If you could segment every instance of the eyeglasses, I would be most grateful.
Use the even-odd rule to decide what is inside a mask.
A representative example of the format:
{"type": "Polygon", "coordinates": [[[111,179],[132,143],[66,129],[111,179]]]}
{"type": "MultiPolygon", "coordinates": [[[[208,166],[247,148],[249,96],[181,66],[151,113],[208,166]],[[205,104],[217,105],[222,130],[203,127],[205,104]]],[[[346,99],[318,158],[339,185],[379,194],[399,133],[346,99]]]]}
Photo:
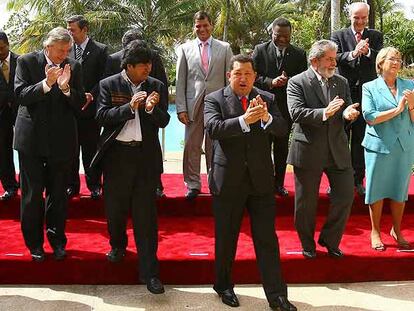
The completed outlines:
{"type": "Polygon", "coordinates": [[[393,63],[397,64],[401,64],[404,62],[400,59],[396,58],[387,58],[385,59],[393,63]]]}

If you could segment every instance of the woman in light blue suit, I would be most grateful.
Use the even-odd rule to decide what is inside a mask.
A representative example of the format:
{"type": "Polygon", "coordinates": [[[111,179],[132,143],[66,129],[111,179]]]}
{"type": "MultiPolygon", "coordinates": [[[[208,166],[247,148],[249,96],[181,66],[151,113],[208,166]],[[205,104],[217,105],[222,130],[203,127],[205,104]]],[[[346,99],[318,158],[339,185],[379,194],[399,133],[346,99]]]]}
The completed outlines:
{"type": "Polygon", "coordinates": [[[380,222],[384,198],[389,198],[393,222],[390,234],[401,248],[409,248],[410,244],[403,237],[401,231],[401,224],[405,203],[408,197],[408,189],[414,156],[414,82],[397,77],[402,61],[400,52],[394,48],[390,47],[381,50],[378,54],[376,60],[376,69],[380,77],[363,85],[362,108],[363,116],[367,123],[365,135],[362,145],[365,149],[366,175],[366,192],[365,203],[369,204],[372,229],[371,234],[371,247],[378,251],[384,251],[385,247],[381,240],[380,231],[380,222]]]}

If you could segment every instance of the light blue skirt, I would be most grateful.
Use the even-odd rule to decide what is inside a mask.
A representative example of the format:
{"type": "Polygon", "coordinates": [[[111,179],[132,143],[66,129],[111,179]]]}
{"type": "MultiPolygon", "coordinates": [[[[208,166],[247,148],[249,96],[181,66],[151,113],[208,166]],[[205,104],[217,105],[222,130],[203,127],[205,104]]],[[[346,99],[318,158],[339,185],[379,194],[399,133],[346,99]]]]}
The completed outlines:
{"type": "Polygon", "coordinates": [[[366,179],[366,189],[365,204],[371,204],[379,200],[387,198],[400,202],[406,201],[408,198],[408,190],[413,162],[414,162],[413,151],[404,151],[399,141],[397,140],[389,154],[378,153],[365,149],[366,179]]]}

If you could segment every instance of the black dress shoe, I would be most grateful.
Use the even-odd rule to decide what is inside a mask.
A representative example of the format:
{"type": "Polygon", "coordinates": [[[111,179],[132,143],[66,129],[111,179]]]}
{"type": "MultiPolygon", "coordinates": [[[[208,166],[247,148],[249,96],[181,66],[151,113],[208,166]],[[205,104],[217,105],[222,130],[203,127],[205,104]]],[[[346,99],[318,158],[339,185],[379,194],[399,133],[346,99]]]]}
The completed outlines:
{"type": "Polygon", "coordinates": [[[166,197],[165,192],[164,194],[163,189],[159,188],[156,188],[156,196],[157,198],[161,198],[166,197]]]}
{"type": "Polygon", "coordinates": [[[54,248],[53,249],[53,253],[55,260],[60,261],[65,259],[67,254],[66,253],[65,248],[62,246],[58,246],[54,248]]]}
{"type": "Polygon", "coordinates": [[[146,283],[148,291],[149,291],[154,294],[161,294],[165,292],[164,286],[163,285],[159,278],[155,277],[151,277],[146,283]]]}
{"type": "Polygon", "coordinates": [[[323,240],[319,239],[317,243],[323,247],[326,247],[329,256],[335,258],[342,258],[344,255],[342,251],[338,248],[334,247],[331,247],[328,245],[323,240]]]}
{"type": "Polygon", "coordinates": [[[6,201],[11,199],[17,195],[17,190],[13,189],[9,189],[7,190],[0,196],[0,200],[2,201],[6,201]]]}
{"type": "Polygon", "coordinates": [[[187,193],[186,194],[186,200],[191,201],[193,200],[199,195],[200,191],[201,190],[195,189],[189,189],[187,193]]]}
{"type": "Polygon", "coordinates": [[[79,195],[79,192],[76,192],[73,188],[69,187],[66,191],[68,198],[71,198],[76,196],[79,195]]]}
{"type": "Polygon", "coordinates": [[[223,291],[215,290],[221,299],[223,303],[229,306],[234,307],[239,307],[239,301],[237,297],[232,288],[231,288],[223,291]]]}
{"type": "Polygon", "coordinates": [[[278,186],[277,188],[276,186],[275,193],[278,195],[282,197],[284,197],[288,196],[289,192],[287,191],[285,187],[281,186],[278,186]]]}
{"type": "Polygon", "coordinates": [[[289,311],[297,311],[297,308],[291,303],[289,301],[286,296],[277,296],[276,299],[270,302],[269,301],[269,305],[272,310],[289,311]]]}
{"type": "Polygon", "coordinates": [[[303,256],[307,259],[315,259],[316,257],[316,251],[314,250],[307,250],[303,249],[302,252],[303,256]]]}
{"type": "Polygon", "coordinates": [[[91,197],[91,199],[96,200],[97,200],[101,198],[101,192],[99,188],[97,189],[92,190],[90,195],[91,197]]]}
{"type": "Polygon", "coordinates": [[[122,248],[112,248],[111,251],[106,254],[108,261],[115,263],[118,262],[122,261],[126,254],[126,250],[122,248]]]}
{"type": "Polygon", "coordinates": [[[30,250],[31,254],[32,260],[36,262],[43,262],[45,259],[45,253],[43,249],[43,248],[39,247],[41,248],[35,248],[30,250]]]}
{"type": "Polygon", "coordinates": [[[355,185],[355,190],[358,195],[363,197],[365,196],[365,192],[366,192],[365,188],[362,184],[359,184],[355,185]]]}

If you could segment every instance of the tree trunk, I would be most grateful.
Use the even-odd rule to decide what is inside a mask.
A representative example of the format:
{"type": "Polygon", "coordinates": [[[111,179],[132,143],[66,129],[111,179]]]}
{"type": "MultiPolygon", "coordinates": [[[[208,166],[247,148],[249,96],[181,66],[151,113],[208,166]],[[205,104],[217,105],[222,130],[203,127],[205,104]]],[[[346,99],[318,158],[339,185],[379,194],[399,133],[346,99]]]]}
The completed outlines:
{"type": "Polygon", "coordinates": [[[331,0],[331,32],[332,32],[339,29],[340,27],[340,18],[341,4],[340,6],[341,1],[339,0],[331,0]]]}
{"type": "Polygon", "coordinates": [[[227,42],[228,38],[228,28],[230,13],[230,0],[226,0],[226,16],[224,25],[223,30],[223,41],[227,42]]]}
{"type": "Polygon", "coordinates": [[[370,29],[375,29],[375,5],[374,0],[367,0],[367,3],[370,7],[369,18],[369,22],[368,24],[370,29]]]}

